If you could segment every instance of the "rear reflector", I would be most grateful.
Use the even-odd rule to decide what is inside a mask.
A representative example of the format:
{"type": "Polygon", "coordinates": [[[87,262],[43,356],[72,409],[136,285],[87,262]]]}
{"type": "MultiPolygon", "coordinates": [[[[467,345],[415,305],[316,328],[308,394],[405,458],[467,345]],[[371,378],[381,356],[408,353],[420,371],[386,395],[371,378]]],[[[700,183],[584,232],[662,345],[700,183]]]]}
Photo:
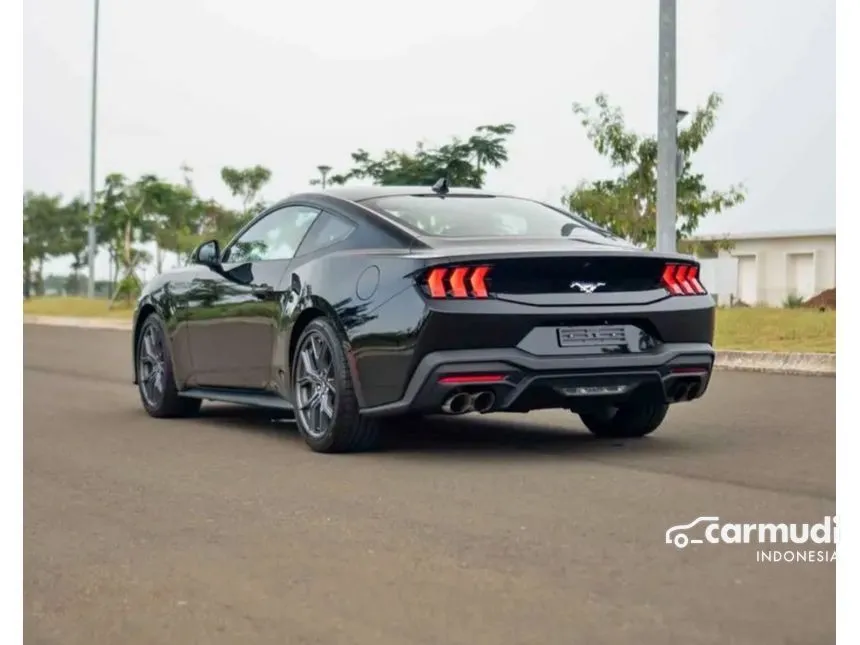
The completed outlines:
{"type": "Polygon", "coordinates": [[[471,267],[467,266],[445,268],[439,267],[431,269],[427,275],[426,280],[427,291],[432,298],[487,298],[488,294],[485,279],[490,269],[488,266],[471,267]]]}
{"type": "Polygon", "coordinates": [[[680,264],[670,263],[665,266],[661,279],[662,285],[673,295],[705,295],[707,292],[698,279],[698,266],[687,264],[680,264]]]}
{"type": "Polygon", "coordinates": [[[505,375],[493,374],[465,374],[461,375],[456,375],[441,377],[438,382],[441,384],[461,384],[484,383],[491,383],[500,382],[505,379],[505,375]]]}

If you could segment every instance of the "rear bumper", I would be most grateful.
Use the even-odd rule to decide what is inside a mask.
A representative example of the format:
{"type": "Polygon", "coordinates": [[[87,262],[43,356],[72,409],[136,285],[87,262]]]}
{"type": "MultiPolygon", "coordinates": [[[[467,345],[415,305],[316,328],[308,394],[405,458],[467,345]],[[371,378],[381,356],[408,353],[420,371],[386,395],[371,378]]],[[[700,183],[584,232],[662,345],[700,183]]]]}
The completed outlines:
{"type": "Polygon", "coordinates": [[[455,392],[493,391],[495,403],[491,411],[525,412],[536,409],[564,407],[579,410],[613,404],[637,396],[657,398],[669,403],[693,400],[702,396],[707,389],[714,364],[714,350],[710,344],[681,343],[662,345],[648,352],[555,356],[537,356],[517,348],[441,351],[428,354],[421,360],[409,381],[402,398],[395,402],[363,409],[364,416],[391,416],[410,412],[429,413],[439,412],[444,401],[455,392]],[[485,379],[468,382],[468,375],[491,375],[499,380],[489,382],[485,379]],[[439,380],[451,376],[461,376],[453,383],[439,380]]]}

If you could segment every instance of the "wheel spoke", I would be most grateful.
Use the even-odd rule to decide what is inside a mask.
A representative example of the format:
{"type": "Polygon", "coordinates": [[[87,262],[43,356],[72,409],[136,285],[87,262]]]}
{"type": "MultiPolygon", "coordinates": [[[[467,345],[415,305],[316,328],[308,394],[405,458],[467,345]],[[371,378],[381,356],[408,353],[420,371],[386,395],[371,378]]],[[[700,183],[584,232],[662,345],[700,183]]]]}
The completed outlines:
{"type": "Polygon", "coordinates": [[[157,358],[153,344],[152,333],[148,328],[144,335],[143,342],[143,346],[144,352],[147,358],[151,361],[155,361],[157,358]]]}
{"type": "Polygon", "coordinates": [[[318,365],[319,377],[326,378],[329,374],[332,367],[332,356],[331,351],[326,346],[321,353],[318,365]]]}
{"type": "Polygon", "coordinates": [[[318,340],[315,334],[310,337],[310,347],[312,354],[313,361],[315,370],[319,372],[320,362],[320,349],[318,340]]]}
{"type": "Polygon", "coordinates": [[[313,380],[317,373],[314,357],[313,357],[311,348],[304,349],[300,356],[302,364],[302,367],[306,376],[313,380]]]}
{"type": "Polygon", "coordinates": [[[298,377],[296,384],[300,387],[312,385],[315,381],[310,375],[305,374],[298,377]]]}
{"type": "Polygon", "coordinates": [[[320,433],[322,429],[321,424],[321,397],[316,395],[314,403],[310,410],[311,422],[312,429],[316,433],[320,433]]]}
{"type": "Polygon", "coordinates": [[[317,406],[321,397],[320,393],[314,391],[310,397],[308,397],[304,404],[301,407],[302,410],[312,410],[313,407],[317,406]]]}
{"type": "Polygon", "coordinates": [[[334,411],[331,403],[329,400],[328,392],[320,397],[320,410],[330,421],[334,415],[334,411]]]}

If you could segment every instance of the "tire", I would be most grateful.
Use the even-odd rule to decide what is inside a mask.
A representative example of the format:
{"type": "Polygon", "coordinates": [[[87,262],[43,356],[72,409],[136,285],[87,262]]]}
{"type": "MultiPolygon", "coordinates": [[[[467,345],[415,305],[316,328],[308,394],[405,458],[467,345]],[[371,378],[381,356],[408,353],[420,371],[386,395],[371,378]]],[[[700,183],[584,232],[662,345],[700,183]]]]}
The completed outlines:
{"type": "Polygon", "coordinates": [[[152,314],[145,319],[138,338],[136,365],[139,394],[144,408],[149,415],[156,418],[170,418],[194,416],[199,412],[202,400],[182,397],[178,394],[173,373],[170,349],[162,320],[157,314],[152,314]]]}
{"type": "Polygon", "coordinates": [[[330,321],[325,318],[316,318],[305,327],[298,341],[291,367],[291,379],[296,421],[299,431],[310,448],[316,452],[325,453],[356,452],[372,450],[378,447],[380,439],[380,424],[378,420],[361,417],[359,407],[344,350],[330,321]]]}
{"type": "Polygon", "coordinates": [[[599,438],[634,438],[643,437],[653,432],[661,425],[668,411],[668,404],[656,401],[639,401],[628,403],[618,408],[609,408],[598,413],[581,413],[580,418],[589,431],[599,438]]]}

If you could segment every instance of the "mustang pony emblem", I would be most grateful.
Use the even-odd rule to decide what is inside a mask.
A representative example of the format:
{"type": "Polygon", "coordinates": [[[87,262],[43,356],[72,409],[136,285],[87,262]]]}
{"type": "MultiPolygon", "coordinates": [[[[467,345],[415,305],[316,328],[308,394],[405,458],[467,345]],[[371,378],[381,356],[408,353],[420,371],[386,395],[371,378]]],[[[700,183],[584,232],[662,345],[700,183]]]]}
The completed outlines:
{"type": "Polygon", "coordinates": [[[602,282],[590,283],[592,282],[575,282],[570,283],[570,289],[576,289],[582,292],[587,293],[592,293],[599,288],[606,285],[602,282]]]}

